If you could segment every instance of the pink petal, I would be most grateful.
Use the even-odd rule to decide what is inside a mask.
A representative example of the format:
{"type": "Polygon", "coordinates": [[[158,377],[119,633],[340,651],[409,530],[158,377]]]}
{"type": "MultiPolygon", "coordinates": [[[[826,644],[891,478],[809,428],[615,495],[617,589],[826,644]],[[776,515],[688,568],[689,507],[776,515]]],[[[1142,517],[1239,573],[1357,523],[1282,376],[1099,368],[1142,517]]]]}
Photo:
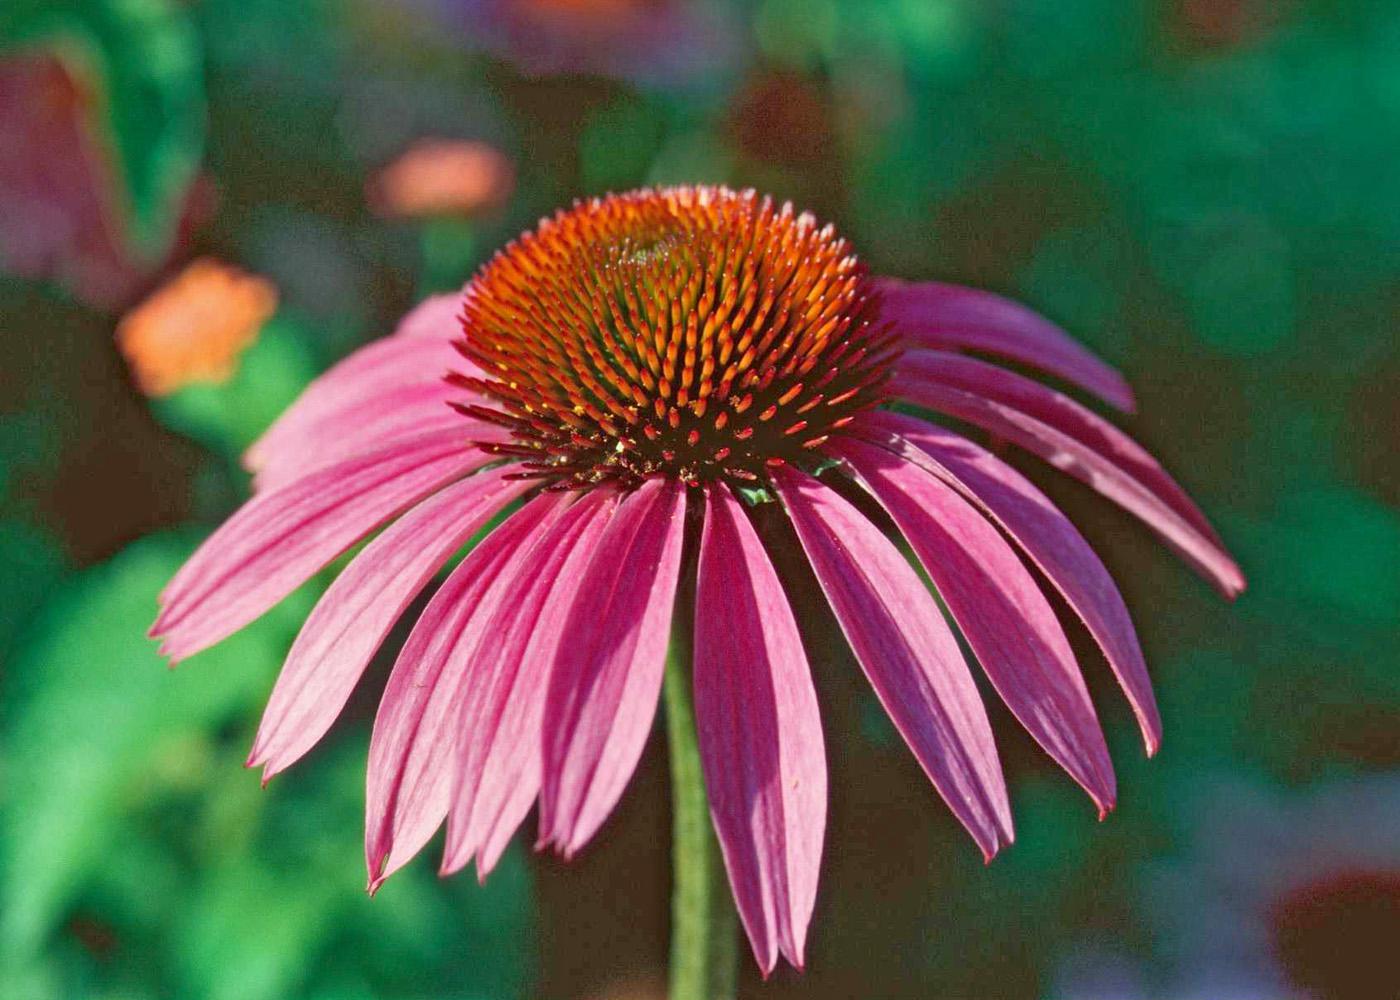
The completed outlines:
{"type": "Polygon", "coordinates": [[[566,496],[548,492],[533,499],[488,535],[458,566],[428,604],[397,659],[381,701],[372,732],[367,773],[366,852],[371,891],[418,852],[446,817],[457,778],[457,721],[470,691],[484,682],[478,670],[481,651],[496,638],[490,626],[498,610],[516,594],[523,558],[541,532],[568,502],[566,496]]]}
{"type": "Polygon", "coordinates": [[[985,450],[957,434],[907,415],[878,411],[862,415],[850,429],[938,475],[976,504],[1018,543],[1079,616],[1102,649],[1138,719],[1148,754],[1155,753],[1161,741],[1161,721],[1135,630],[1120,593],[1100,559],[1068,518],[1024,476],[985,450]]]}
{"type": "Polygon", "coordinates": [[[847,461],[861,483],[882,504],[913,549],[1004,702],[1039,743],[1092,796],[1102,814],[1112,807],[1115,795],[1113,768],[1096,715],[1067,638],[1033,578],[998,531],[950,486],[917,465],[876,446],[846,438],[832,444],[829,451],[847,461]]]}
{"type": "Polygon", "coordinates": [[[1244,578],[1199,510],[1149,453],[1118,429],[1061,394],[1028,379],[969,358],[931,351],[909,351],[904,355],[889,385],[892,393],[918,405],[933,408],[1006,437],[1097,490],[1140,518],[1225,596],[1232,599],[1244,588],[1244,578]]]}
{"type": "Polygon", "coordinates": [[[1068,397],[1035,381],[982,361],[945,352],[917,350],[906,355],[900,366],[901,370],[916,376],[935,380],[961,391],[983,396],[1019,410],[1106,455],[1131,472],[1176,510],[1202,534],[1218,543],[1219,539],[1202,513],[1148,451],[1112,424],[1068,397]]]}
{"type": "Polygon", "coordinates": [[[1006,358],[1060,377],[1096,395],[1124,412],[1135,410],[1134,394],[1124,378],[1058,327],[1020,303],[977,289],[934,282],[907,283],[894,279],[878,279],[882,294],[881,319],[895,324],[912,346],[971,350],[1006,358]]]}
{"type": "Polygon", "coordinates": [[[463,292],[433,295],[421,302],[403,317],[393,335],[407,338],[449,341],[464,338],[463,320],[463,292]]]}
{"type": "Polygon", "coordinates": [[[411,601],[446,561],[511,500],[531,487],[529,482],[504,478],[511,472],[509,466],[482,472],[441,490],[396,521],[367,546],[334,581],[311,613],[292,647],[267,706],[247,766],[264,766],[264,782],[294,762],[317,742],[335,720],[378,646],[411,601]]]}
{"type": "Polygon", "coordinates": [[[579,583],[579,595],[565,624],[546,706],[544,770],[540,809],[541,840],[555,844],[564,856],[571,857],[591,838],[615,805],[642,752],[656,710],[668,643],[684,526],[685,489],[675,480],[652,479],[628,496],[596,545],[595,554],[579,583]]]}
{"type": "Polygon", "coordinates": [[[609,489],[596,489],[585,495],[539,533],[539,541],[523,559],[519,573],[521,588],[512,601],[503,604],[490,629],[494,641],[480,651],[472,670],[485,682],[474,687],[455,726],[464,739],[459,751],[459,784],[452,797],[442,871],[445,875],[463,868],[476,852],[479,878],[489,873],[532,804],[540,788],[543,713],[550,677],[567,615],[575,599],[582,574],[616,506],[617,494],[609,489]]]}
{"type": "Polygon", "coordinates": [[[1013,839],[1009,803],[990,726],[971,675],[952,634],[926,587],[906,560],[886,537],[852,506],[819,481],[790,467],[781,467],[772,476],[816,576],[852,648],[888,713],[947,804],[976,840],[988,860],[1013,839]]]}
{"type": "Polygon", "coordinates": [[[161,651],[177,662],[217,642],[254,620],[371,530],[445,484],[486,464],[491,457],[468,445],[459,429],[432,432],[327,468],[284,487],[254,496],[202,544],[161,595],[162,608],[151,634],[166,638],[161,651]]]}
{"type": "Polygon", "coordinates": [[[408,426],[417,421],[441,421],[451,415],[448,402],[473,398],[471,394],[444,381],[449,371],[470,374],[479,371],[446,340],[399,336],[380,339],[357,351],[311,382],[305,391],[245,453],[244,466],[257,474],[259,487],[295,478],[314,466],[326,446],[339,447],[345,454],[372,445],[390,429],[381,423],[387,418],[408,426]]]}
{"type": "Polygon", "coordinates": [[[710,807],[739,912],[758,961],[766,976],[775,965],[779,951],[796,967],[802,967],[805,937],[815,898],[825,825],[827,779],[822,735],[816,695],[797,626],[780,583],[752,525],[728,488],[718,482],[707,490],[706,513],[700,551],[695,617],[694,692],[700,750],[710,807]]]}
{"type": "Polygon", "coordinates": [[[336,413],[321,423],[304,429],[304,433],[294,441],[284,440],[271,452],[253,477],[253,490],[259,492],[279,488],[328,466],[433,430],[459,429],[469,442],[506,441],[508,437],[501,428],[461,414],[449,406],[445,383],[435,382],[393,390],[336,413]]]}
{"type": "Polygon", "coordinates": [[[377,340],[355,351],[312,381],[300,396],[246,453],[245,463],[249,469],[258,469],[280,442],[298,439],[307,427],[323,421],[346,408],[373,398],[380,393],[413,384],[437,382],[448,371],[457,352],[448,344],[415,339],[387,337],[377,340]]]}

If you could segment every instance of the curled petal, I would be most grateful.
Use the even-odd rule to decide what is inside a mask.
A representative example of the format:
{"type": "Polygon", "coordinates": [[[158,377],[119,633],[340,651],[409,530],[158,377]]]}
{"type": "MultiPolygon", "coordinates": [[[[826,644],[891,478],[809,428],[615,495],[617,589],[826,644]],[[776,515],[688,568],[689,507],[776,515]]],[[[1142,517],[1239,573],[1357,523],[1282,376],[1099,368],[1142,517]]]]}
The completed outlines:
{"type": "Polygon", "coordinates": [[[431,299],[408,317],[398,336],[388,337],[361,348],[311,382],[304,392],[244,454],[244,466],[255,473],[255,484],[259,490],[285,482],[331,460],[326,455],[348,456],[390,437],[444,423],[455,416],[448,404],[454,401],[470,401],[473,395],[444,381],[447,373],[480,374],[476,366],[464,359],[447,339],[403,332],[436,326],[424,319],[409,326],[410,320],[432,305],[431,313],[441,313],[444,306],[431,299]]]}
{"type": "Polygon", "coordinates": [[[316,429],[290,447],[281,447],[253,477],[252,484],[255,494],[280,488],[331,465],[392,447],[430,431],[459,432],[464,440],[474,444],[504,441],[508,438],[501,428],[465,416],[446,406],[438,385],[409,387],[339,416],[336,420],[316,429]]]}
{"type": "Polygon", "coordinates": [[[1120,410],[1131,413],[1136,407],[1133,392],[1122,375],[1048,320],[1021,304],[983,290],[935,282],[908,283],[894,279],[877,279],[882,293],[880,319],[893,323],[911,346],[976,351],[1015,361],[1059,377],[1094,394],[1120,410]]]}
{"type": "Polygon", "coordinates": [[[444,341],[452,341],[463,337],[463,295],[459,293],[448,293],[428,297],[405,315],[394,332],[395,336],[410,338],[444,341]]]}
{"type": "Polygon", "coordinates": [[[1100,492],[1140,518],[1228,599],[1237,595],[1244,588],[1244,577],[1198,509],[1149,453],[1121,431],[1063,395],[1033,381],[973,359],[932,351],[909,351],[902,357],[889,387],[899,397],[967,421],[1013,441],[1100,492]]]}
{"type": "Polygon", "coordinates": [[[694,692],[699,744],[710,808],[739,912],[763,973],[771,972],[780,951],[795,967],[802,967],[806,932],[814,904],[825,825],[827,776],[817,699],[797,626],[781,585],[758,536],[738,501],[724,484],[709,486],[700,551],[695,615],[694,692]]]}
{"type": "Polygon", "coordinates": [[[1013,839],[1010,809],[993,737],[980,697],[954,637],[924,584],[892,543],[854,507],[816,479],[786,466],[774,471],[773,480],[815,574],[857,658],[889,715],[941,795],[981,848],[987,860],[1013,839]]]}
{"type": "Polygon", "coordinates": [[[944,481],[884,449],[847,438],[831,447],[832,453],[845,459],[861,484],[880,502],[909,542],[1002,699],[1032,735],[1091,796],[1103,814],[1114,805],[1115,787],[1112,765],[1091,700],[1068,641],[1034,579],[996,528],[944,481]]]}

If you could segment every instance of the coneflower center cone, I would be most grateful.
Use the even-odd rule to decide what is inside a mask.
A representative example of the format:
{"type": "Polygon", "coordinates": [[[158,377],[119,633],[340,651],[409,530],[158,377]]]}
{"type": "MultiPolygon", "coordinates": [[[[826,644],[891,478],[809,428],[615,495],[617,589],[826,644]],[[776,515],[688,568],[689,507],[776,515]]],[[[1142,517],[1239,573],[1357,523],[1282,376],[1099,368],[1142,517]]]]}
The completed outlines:
{"type": "Polygon", "coordinates": [[[481,271],[467,293],[461,351],[480,371],[452,376],[453,382],[485,398],[461,405],[464,412],[510,429],[511,442],[482,444],[494,453],[522,457],[522,475],[547,479],[557,488],[577,488],[614,480],[625,487],[658,473],[692,484],[725,479],[740,485],[766,480],[766,469],[803,459],[860,411],[881,402],[886,373],[897,351],[890,335],[875,322],[875,293],[867,271],[832,228],[754,194],[700,187],[644,191],[583,203],[558,214],[498,253],[481,271]]]}

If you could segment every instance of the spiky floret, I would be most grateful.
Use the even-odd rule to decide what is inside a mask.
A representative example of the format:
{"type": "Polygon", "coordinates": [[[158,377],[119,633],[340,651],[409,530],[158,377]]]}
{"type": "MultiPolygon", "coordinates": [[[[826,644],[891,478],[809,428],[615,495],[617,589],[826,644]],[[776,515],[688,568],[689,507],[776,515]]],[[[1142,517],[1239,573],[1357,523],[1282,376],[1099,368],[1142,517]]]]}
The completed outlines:
{"type": "Polygon", "coordinates": [[[487,398],[462,407],[467,413],[510,429],[512,443],[486,445],[497,453],[524,457],[523,473],[574,488],[614,479],[626,485],[660,472],[693,484],[723,478],[743,482],[765,480],[767,467],[801,461],[860,411],[880,402],[894,340],[874,322],[874,293],[865,268],[832,228],[754,194],[713,187],[645,189],[574,204],[499,252],[470,284],[464,307],[465,338],[458,347],[481,373],[453,375],[454,382],[487,398]]]}

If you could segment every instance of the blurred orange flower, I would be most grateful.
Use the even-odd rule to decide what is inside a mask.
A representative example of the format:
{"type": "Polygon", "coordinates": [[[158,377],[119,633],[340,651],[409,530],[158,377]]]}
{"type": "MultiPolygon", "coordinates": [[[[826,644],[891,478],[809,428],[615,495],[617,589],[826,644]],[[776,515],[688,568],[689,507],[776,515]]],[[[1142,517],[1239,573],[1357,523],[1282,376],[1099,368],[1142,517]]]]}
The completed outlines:
{"type": "Polygon", "coordinates": [[[278,298],[276,288],[268,280],[206,257],[195,261],[130,312],[119,323],[115,336],[141,390],[151,396],[164,396],[194,382],[223,382],[233,374],[239,355],[255,341],[264,323],[275,311],[278,298]]]}
{"type": "Polygon", "coordinates": [[[398,218],[420,218],[445,215],[472,216],[498,207],[510,197],[514,187],[514,170],[509,160],[503,153],[484,143],[473,141],[430,139],[419,142],[382,170],[370,182],[367,193],[371,205],[382,215],[398,218]]]}

